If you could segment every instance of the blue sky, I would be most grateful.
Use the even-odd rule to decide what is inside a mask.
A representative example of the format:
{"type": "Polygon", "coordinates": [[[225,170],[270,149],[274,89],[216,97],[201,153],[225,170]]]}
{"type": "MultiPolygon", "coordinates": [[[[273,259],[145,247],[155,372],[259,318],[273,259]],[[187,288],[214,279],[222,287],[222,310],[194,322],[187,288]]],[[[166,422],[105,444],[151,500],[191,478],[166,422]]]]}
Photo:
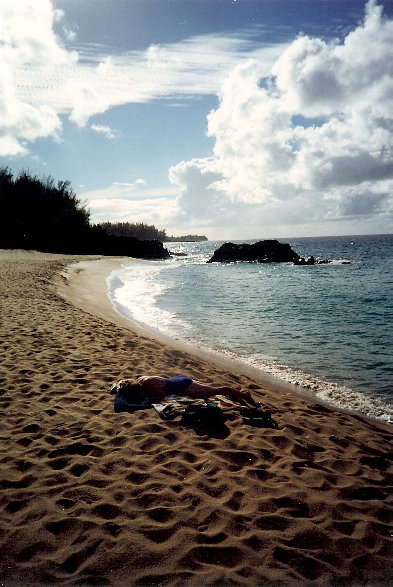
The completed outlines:
{"type": "Polygon", "coordinates": [[[24,168],[39,176],[51,175],[56,179],[69,179],[76,194],[89,205],[92,222],[111,221],[147,222],[166,229],[168,234],[200,233],[212,238],[234,239],[392,232],[393,186],[393,1],[327,0],[1,0],[0,9],[0,166],[9,166],[15,174],[24,168]]]}

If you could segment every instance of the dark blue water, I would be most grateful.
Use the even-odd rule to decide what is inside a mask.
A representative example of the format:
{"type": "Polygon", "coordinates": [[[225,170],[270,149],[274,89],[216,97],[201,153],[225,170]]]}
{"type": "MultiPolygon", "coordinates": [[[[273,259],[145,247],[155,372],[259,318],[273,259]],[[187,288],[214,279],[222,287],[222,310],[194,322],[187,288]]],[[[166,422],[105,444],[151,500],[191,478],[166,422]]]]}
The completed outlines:
{"type": "Polygon", "coordinates": [[[173,337],[186,339],[197,345],[232,356],[290,382],[306,388],[331,403],[386,420],[393,418],[393,360],[392,355],[393,311],[393,235],[289,239],[281,239],[302,255],[331,260],[331,263],[311,266],[295,266],[291,264],[205,264],[220,242],[168,243],[169,250],[187,253],[187,257],[176,257],[167,262],[133,265],[117,273],[118,287],[112,287],[112,296],[119,310],[131,317],[173,337]]]}

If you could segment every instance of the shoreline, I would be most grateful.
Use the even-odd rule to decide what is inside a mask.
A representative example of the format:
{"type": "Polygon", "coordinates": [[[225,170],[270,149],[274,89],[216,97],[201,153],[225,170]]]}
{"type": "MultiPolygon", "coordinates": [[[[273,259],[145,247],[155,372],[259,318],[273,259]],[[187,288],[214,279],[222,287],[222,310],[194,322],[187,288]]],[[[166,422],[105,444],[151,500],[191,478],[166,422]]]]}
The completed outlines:
{"type": "MultiPolygon", "coordinates": [[[[393,579],[391,522],[393,511],[391,495],[393,430],[385,425],[338,411],[279,388],[270,390],[250,377],[157,340],[140,330],[116,324],[107,320],[113,318],[109,297],[103,310],[100,301],[106,290],[97,286],[80,304],[91,303],[89,312],[71,303],[73,284],[65,300],[57,291],[60,281],[67,290],[66,275],[72,262],[94,263],[100,258],[43,254],[31,251],[0,251],[0,298],[2,302],[0,400],[3,415],[0,436],[0,476],[1,542],[0,580],[7,587],[23,585],[163,585],[173,587],[282,585],[389,585],[393,579]],[[153,410],[115,414],[109,388],[113,381],[150,372],[188,373],[191,377],[248,388],[272,414],[279,428],[257,428],[246,424],[238,413],[228,414],[226,434],[204,434],[174,421],[162,421],[153,410]]],[[[97,265],[121,263],[121,259],[103,259],[97,265]]],[[[89,280],[89,272],[83,264],[78,275],[89,280]]]]}
{"type": "MultiPolygon", "coordinates": [[[[95,314],[108,321],[121,327],[145,336],[150,337],[165,345],[190,353],[201,359],[217,363],[220,367],[230,369],[251,377],[272,391],[292,392],[313,401],[319,401],[312,393],[307,390],[286,382],[255,367],[249,366],[239,360],[227,358],[215,351],[209,351],[191,344],[184,340],[175,339],[124,316],[116,310],[108,295],[108,278],[113,271],[121,268],[123,264],[144,263],[149,262],[127,257],[118,257],[84,261],[73,262],[62,275],[62,279],[57,285],[57,290],[62,297],[79,308],[90,313],[95,314]]],[[[327,405],[325,401],[319,402],[327,405]]]]}
{"type": "Polygon", "coordinates": [[[152,338],[160,343],[181,351],[189,353],[200,359],[215,363],[220,367],[247,376],[264,388],[273,393],[292,393],[304,399],[341,412],[364,418],[377,425],[382,425],[392,429],[393,424],[383,419],[376,418],[346,406],[339,406],[333,401],[325,400],[306,388],[286,381],[257,367],[247,364],[239,359],[224,356],[217,351],[204,349],[183,340],[175,339],[123,315],[116,310],[109,297],[108,290],[108,280],[113,271],[119,269],[125,264],[145,264],[149,261],[125,257],[107,257],[99,259],[84,261],[78,261],[69,265],[57,287],[58,292],[67,300],[83,310],[97,315],[111,323],[139,334],[152,338]]]}

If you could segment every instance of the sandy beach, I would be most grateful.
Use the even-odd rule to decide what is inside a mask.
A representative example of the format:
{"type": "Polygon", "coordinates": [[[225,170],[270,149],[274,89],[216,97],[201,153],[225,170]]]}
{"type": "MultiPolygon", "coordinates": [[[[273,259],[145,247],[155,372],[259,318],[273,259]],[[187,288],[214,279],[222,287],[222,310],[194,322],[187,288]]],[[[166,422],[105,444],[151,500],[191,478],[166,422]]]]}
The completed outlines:
{"type": "Polygon", "coordinates": [[[274,384],[267,384],[156,339],[115,313],[106,294],[105,276],[123,260],[107,258],[99,260],[24,251],[0,251],[1,348],[0,393],[2,424],[0,433],[1,585],[116,585],[163,586],[358,585],[389,585],[393,582],[392,477],[392,427],[331,409],[274,384]],[[200,380],[241,386],[273,413],[278,429],[249,427],[237,413],[229,416],[227,436],[202,434],[180,425],[179,421],[162,421],[154,410],[115,414],[109,384],[121,378],[147,374],[174,375],[180,372],[200,380]]]}

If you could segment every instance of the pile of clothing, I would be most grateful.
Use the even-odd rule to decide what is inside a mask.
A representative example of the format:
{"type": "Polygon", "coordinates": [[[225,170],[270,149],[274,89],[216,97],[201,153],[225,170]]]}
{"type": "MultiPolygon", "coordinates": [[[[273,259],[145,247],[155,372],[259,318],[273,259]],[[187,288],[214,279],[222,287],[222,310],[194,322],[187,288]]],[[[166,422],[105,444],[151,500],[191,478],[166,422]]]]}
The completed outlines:
{"type": "Polygon", "coordinates": [[[278,428],[277,424],[269,411],[261,410],[261,404],[256,404],[255,408],[246,408],[220,395],[216,395],[211,398],[195,399],[188,396],[168,395],[164,399],[151,396],[144,397],[137,403],[128,399],[126,393],[117,390],[117,384],[112,384],[111,391],[114,395],[114,412],[132,412],[143,409],[153,408],[162,420],[173,420],[179,416],[180,423],[186,426],[195,426],[209,428],[218,428],[224,426],[227,419],[226,412],[233,411],[239,411],[243,418],[243,422],[249,425],[260,427],[278,428]]]}

